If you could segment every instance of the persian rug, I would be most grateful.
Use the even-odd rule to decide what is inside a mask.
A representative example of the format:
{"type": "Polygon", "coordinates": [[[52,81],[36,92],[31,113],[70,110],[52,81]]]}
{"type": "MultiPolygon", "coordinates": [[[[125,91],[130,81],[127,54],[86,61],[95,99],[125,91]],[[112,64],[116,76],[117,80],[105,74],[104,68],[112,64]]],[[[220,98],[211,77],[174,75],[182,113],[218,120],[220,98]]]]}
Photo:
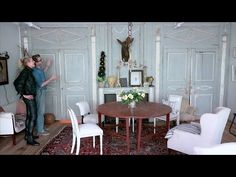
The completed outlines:
{"type": "MultiPolygon", "coordinates": [[[[168,152],[166,144],[166,139],[164,138],[166,134],[165,127],[160,127],[155,135],[153,132],[153,128],[151,126],[147,126],[143,127],[142,131],[141,144],[141,148],[139,152],[136,151],[136,132],[130,134],[130,152],[131,153],[127,154],[127,146],[125,136],[125,128],[119,128],[119,133],[115,133],[115,129],[106,125],[103,128],[104,133],[103,138],[103,155],[168,155],[168,152]]],[[[72,126],[67,126],[54,138],[41,150],[40,155],[69,155],[75,155],[75,151],[71,154],[72,140],[72,126]]],[[[86,138],[81,138],[81,142],[79,155],[99,155],[100,151],[99,150],[100,146],[99,145],[99,138],[97,135],[96,140],[96,145],[94,149],[92,146],[92,137],[86,138]]],[[[170,154],[176,154],[174,151],[170,154]]]]}

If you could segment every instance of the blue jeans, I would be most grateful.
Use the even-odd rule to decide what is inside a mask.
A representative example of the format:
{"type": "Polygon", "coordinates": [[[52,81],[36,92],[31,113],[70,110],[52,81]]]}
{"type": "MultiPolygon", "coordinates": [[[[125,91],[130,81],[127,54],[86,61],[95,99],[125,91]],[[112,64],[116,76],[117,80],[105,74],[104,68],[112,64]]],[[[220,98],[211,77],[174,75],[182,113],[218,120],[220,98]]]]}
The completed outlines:
{"type": "Polygon", "coordinates": [[[37,119],[36,128],[38,133],[40,133],[44,132],[44,121],[45,105],[45,100],[46,90],[44,89],[37,89],[36,101],[37,105],[37,119]]]}

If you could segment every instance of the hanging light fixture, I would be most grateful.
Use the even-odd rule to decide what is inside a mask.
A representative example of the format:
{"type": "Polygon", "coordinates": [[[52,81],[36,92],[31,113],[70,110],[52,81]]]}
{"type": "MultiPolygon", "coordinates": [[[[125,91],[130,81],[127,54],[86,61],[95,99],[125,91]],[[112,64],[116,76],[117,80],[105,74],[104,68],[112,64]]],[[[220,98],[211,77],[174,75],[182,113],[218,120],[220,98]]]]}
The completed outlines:
{"type": "Polygon", "coordinates": [[[24,22],[25,24],[32,28],[34,28],[40,30],[42,28],[36,25],[31,22],[24,22]]]}
{"type": "Polygon", "coordinates": [[[180,28],[184,23],[185,22],[175,22],[174,27],[174,29],[180,28]]]}

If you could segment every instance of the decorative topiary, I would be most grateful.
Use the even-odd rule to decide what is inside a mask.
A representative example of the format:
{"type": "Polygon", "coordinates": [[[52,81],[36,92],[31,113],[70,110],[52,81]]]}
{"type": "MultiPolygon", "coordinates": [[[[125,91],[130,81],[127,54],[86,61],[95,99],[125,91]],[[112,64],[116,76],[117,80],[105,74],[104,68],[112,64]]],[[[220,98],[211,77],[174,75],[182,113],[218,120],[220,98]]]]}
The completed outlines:
{"type": "Polygon", "coordinates": [[[106,81],[105,80],[106,75],[105,72],[105,53],[103,50],[101,53],[100,64],[98,72],[98,79],[97,77],[98,82],[106,81]]]}

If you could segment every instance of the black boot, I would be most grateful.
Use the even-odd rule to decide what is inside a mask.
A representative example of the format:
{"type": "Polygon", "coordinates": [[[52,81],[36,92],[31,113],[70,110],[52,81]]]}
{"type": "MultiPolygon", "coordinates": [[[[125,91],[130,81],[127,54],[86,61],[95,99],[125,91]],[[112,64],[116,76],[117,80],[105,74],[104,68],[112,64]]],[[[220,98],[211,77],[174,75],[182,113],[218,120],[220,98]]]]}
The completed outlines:
{"type": "Polygon", "coordinates": [[[40,146],[40,143],[34,140],[30,141],[27,140],[27,144],[29,145],[36,146],[40,146]]]}
{"type": "Polygon", "coordinates": [[[27,136],[27,144],[29,145],[38,146],[41,144],[39,143],[38,142],[34,140],[32,135],[28,135],[30,136],[27,136]]]}
{"type": "MultiPolygon", "coordinates": [[[[38,139],[40,137],[37,135],[33,135],[33,139],[38,139]]],[[[25,135],[24,139],[27,140],[27,135],[25,135]]]]}

